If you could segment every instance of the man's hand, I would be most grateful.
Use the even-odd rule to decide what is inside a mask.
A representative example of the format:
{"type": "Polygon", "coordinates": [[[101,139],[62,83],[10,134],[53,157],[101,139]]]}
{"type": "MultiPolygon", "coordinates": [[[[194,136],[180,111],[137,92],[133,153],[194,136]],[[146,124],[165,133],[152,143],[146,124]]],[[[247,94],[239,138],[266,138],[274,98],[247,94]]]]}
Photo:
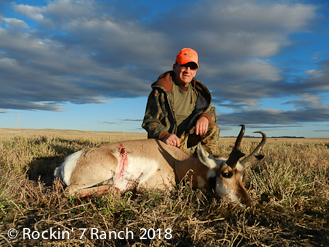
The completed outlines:
{"type": "Polygon", "coordinates": [[[168,136],[164,141],[164,143],[166,143],[168,145],[179,147],[180,147],[180,141],[178,137],[174,134],[172,134],[168,136]]]}
{"type": "Polygon", "coordinates": [[[196,131],[195,129],[196,135],[202,135],[206,134],[208,130],[209,122],[208,118],[204,117],[199,118],[196,124],[196,131]]]}

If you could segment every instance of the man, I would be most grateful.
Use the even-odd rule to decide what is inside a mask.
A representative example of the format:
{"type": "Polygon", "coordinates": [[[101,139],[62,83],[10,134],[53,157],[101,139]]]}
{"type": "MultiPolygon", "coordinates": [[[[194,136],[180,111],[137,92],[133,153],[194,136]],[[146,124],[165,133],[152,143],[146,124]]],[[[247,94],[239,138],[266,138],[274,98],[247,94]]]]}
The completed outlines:
{"type": "Polygon", "coordinates": [[[144,119],[142,126],[148,133],[148,138],[153,138],[158,139],[169,145],[175,146],[189,154],[194,154],[197,145],[200,141],[204,148],[211,154],[215,153],[219,134],[219,128],[215,122],[217,119],[215,109],[212,105],[212,97],[208,89],[199,81],[194,78],[199,67],[198,60],[198,54],[193,49],[187,48],[183,48],[177,55],[173,70],[165,73],[160,76],[157,81],[152,84],[152,91],[149,96],[144,119]]]}

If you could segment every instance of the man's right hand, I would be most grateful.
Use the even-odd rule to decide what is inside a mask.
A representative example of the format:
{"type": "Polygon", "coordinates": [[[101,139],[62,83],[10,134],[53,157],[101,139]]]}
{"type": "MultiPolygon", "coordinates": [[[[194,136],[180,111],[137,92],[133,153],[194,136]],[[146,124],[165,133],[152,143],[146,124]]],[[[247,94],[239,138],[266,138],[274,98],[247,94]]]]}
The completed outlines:
{"type": "Polygon", "coordinates": [[[179,147],[180,147],[180,141],[178,137],[174,134],[172,134],[168,136],[164,141],[164,143],[166,143],[168,145],[179,147]]]}

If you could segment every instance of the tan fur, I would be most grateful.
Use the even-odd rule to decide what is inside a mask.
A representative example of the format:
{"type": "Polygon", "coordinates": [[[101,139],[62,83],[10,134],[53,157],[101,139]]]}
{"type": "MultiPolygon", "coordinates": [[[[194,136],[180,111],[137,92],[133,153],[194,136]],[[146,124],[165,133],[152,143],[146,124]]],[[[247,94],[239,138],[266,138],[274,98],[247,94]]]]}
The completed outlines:
{"type": "Polygon", "coordinates": [[[84,150],[79,160],[78,161],[76,166],[72,173],[70,181],[70,186],[84,185],[87,187],[92,186],[106,180],[114,175],[117,165],[117,159],[113,155],[112,151],[102,147],[98,147],[100,148],[95,148],[84,150]]]}

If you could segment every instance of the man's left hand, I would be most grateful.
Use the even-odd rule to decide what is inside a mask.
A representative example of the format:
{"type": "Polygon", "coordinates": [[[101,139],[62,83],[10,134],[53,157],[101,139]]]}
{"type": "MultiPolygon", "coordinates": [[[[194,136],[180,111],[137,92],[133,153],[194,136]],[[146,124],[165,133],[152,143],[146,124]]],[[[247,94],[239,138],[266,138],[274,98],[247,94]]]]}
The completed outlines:
{"type": "Polygon", "coordinates": [[[209,122],[208,118],[204,117],[199,118],[196,124],[196,135],[202,135],[206,134],[208,130],[209,122]]]}

